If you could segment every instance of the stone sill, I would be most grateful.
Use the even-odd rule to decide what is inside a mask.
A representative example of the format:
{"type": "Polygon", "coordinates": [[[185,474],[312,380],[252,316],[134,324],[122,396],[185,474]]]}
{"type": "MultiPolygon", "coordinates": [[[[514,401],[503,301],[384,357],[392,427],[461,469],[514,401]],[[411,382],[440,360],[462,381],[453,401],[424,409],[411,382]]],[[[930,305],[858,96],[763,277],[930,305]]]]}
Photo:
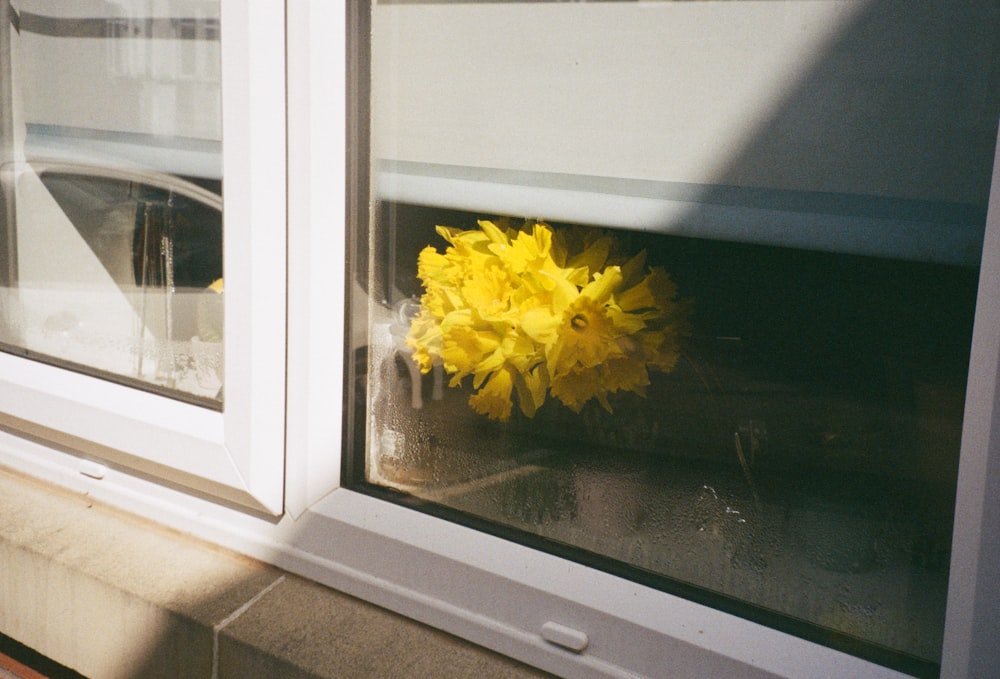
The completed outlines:
{"type": "Polygon", "coordinates": [[[281,570],[178,533],[78,495],[0,467],[0,632],[93,679],[225,678],[428,677],[526,678],[546,675],[490,651],[281,570]]]}

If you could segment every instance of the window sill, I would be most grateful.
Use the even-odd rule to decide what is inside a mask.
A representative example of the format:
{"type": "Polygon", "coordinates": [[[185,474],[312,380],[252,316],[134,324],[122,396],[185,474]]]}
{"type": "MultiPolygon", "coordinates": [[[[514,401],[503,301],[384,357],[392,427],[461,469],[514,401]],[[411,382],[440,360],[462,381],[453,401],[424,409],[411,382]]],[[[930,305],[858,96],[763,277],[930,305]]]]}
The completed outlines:
{"type": "Polygon", "coordinates": [[[543,674],[479,647],[273,567],[199,541],[91,500],[84,494],[72,493],[0,468],[0,515],[7,517],[0,528],[0,632],[89,677],[155,676],[160,677],[299,677],[388,676],[402,672],[410,676],[437,676],[445,669],[460,676],[535,677],[543,674]]]}

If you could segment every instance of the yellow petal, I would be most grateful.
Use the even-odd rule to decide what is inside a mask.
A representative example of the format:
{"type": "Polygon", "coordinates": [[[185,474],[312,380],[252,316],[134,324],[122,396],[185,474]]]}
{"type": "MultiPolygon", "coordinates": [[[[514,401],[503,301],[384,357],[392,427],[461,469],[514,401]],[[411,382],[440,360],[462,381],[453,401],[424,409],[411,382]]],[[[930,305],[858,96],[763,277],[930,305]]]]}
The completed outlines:
{"type": "Polygon", "coordinates": [[[625,263],[621,265],[621,269],[623,277],[623,288],[632,287],[641,278],[646,260],[646,251],[642,250],[636,255],[631,258],[625,263]]]}
{"type": "Polygon", "coordinates": [[[553,314],[551,308],[540,307],[523,312],[519,318],[520,326],[524,333],[537,342],[544,345],[550,344],[555,341],[558,329],[562,322],[562,315],[553,314]]]}
{"type": "Polygon", "coordinates": [[[599,371],[592,369],[576,369],[559,376],[553,376],[551,382],[551,395],[575,412],[579,413],[587,401],[604,391],[599,371]]]}
{"type": "Polygon", "coordinates": [[[609,360],[602,368],[602,381],[604,388],[609,392],[630,391],[644,396],[644,388],[649,385],[649,378],[645,363],[643,360],[632,357],[619,357],[609,360]]]}
{"type": "Polygon", "coordinates": [[[476,365],[473,373],[474,375],[473,386],[477,389],[487,377],[504,366],[505,360],[502,351],[498,348],[485,357],[476,365]]]}
{"type": "Polygon", "coordinates": [[[500,343],[500,338],[490,330],[473,327],[471,312],[466,311],[451,313],[441,324],[441,341],[440,356],[445,369],[449,373],[456,373],[461,377],[481,370],[483,362],[495,352],[500,343]]]}
{"type": "Polygon", "coordinates": [[[496,316],[504,313],[509,308],[510,300],[514,290],[514,283],[504,268],[494,265],[490,265],[473,272],[465,281],[461,288],[461,293],[465,304],[471,308],[477,310],[482,316],[496,316]]]}
{"type": "Polygon", "coordinates": [[[533,417],[538,408],[542,406],[545,400],[548,387],[548,375],[543,366],[539,366],[529,371],[518,373],[514,383],[517,390],[519,408],[528,418],[533,417]]]}
{"type": "Polygon", "coordinates": [[[579,294],[602,304],[608,301],[622,281],[622,276],[620,267],[616,266],[609,266],[602,272],[594,275],[594,280],[589,283],[581,290],[579,294]]]}
{"type": "Polygon", "coordinates": [[[616,297],[616,301],[623,310],[630,311],[644,309],[660,310],[661,315],[669,310],[677,293],[676,287],[666,272],[659,268],[655,268],[636,285],[619,293],[616,297]]]}
{"type": "Polygon", "coordinates": [[[587,269],[588,273],[600,271],[606,266],[607,261],[615,242],[614,238],[608,235],[605,235],[600,237],[593,242],[588,244],[583,251],[570,259],[568,263],[568,267],[582,267],[587,269]]]}
{"type": "Polygon", "coordinates": [[[513,387],[513,379],[508,370],[500,370],[494,374],[481,389],[470,397],[469,404],[476,412],[487,416],[491,419],[504,422],[509,419],[512,408],[511,394],[513,387]]]}
{"type": "Polygon", "coordinates": [[[492,222],[485,220],[481,220],[477,222],[483,232],[491,242],[506,245],[510,245],[510,240],[505,233],[492,222]]]}
{"type": "Polygon", "coordinates": [[[429,314],[426,310],[422,310],[420,314],[412,321],[404,344],[413,350],[413,358],[423,373],[429,372],[435,359],[440,354],[441,339],[442,333],[436,318],[429,314]]]}

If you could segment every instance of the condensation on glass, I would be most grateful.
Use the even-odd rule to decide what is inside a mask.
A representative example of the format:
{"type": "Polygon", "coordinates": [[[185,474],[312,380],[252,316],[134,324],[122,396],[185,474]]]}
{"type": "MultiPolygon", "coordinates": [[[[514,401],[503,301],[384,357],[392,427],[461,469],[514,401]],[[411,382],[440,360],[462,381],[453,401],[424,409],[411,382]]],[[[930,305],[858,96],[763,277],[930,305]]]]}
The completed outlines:
{"type": "Polygon", "coordinates": [[[355,486],[778,628],[922,676],[936,676],[941,654],[965,387],[1000,92],[997,43],[984,28],[996,16],[992,2],[974,2],[944,18],[929,2],[785,2],[765,3],[376,3],[371,13],[371,220],[356,236],[361,264],[350,282],[355,319],[353,365],[355,486]]]}
{"type": "Polygon", "coordinates": [[[223,375],[222,163],[219,0],[94,1],[0,0],[0,176],[3,188],[0,215],[0,349],[211,407],[221,407],[223,375]]]}

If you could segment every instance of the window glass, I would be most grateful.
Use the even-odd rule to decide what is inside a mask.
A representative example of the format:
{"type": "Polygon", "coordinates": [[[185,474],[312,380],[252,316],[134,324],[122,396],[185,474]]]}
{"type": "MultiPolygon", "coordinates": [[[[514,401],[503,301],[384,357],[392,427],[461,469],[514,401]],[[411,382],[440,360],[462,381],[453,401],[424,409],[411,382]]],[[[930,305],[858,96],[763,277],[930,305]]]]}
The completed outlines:
{"type": "Polygon", "coordinates": [[[116,1],[112,2],[3,1],[0,40],[2,207],[0,220],[0,349],[217,408],[221,406],[223,305],[219,6],[217,0],[116,1]]]}
{"type": "Polygon", "coordinates": [[[980,255],[998,115],[998,48],[986,25],[996,9],[984,1],[944,18],[927,2],[896,9],[879,3],[767,3],[375,3],[371,19],[371,220],[355,234],[350,395],[354,416],[346,477],[357,489],[563,556],[920,676],[936,676],[941,658],[956,478],[980,255]]]}

